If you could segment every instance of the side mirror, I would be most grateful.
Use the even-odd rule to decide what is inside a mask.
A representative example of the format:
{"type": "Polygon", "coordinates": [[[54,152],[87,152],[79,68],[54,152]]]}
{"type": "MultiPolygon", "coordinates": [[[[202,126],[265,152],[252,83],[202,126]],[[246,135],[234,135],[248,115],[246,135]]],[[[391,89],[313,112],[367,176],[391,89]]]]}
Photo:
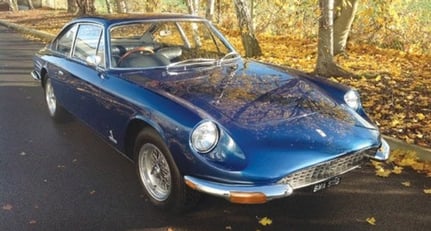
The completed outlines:
{"type": "Polygon", "coordinates": [[[101,63],[101,59],[102,60],[100,56],[95,55],[91,55],[87,57],[86,60],[87,64],[91,66],[97,66],[101,63]]]}

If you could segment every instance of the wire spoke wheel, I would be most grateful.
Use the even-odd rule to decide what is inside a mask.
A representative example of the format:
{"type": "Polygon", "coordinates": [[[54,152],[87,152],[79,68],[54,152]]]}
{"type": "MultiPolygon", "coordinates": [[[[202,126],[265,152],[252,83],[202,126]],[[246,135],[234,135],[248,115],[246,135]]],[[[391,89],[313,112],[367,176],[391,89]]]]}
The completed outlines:
{"type": "Polygon", "coordinates": [[[153,144],[149,143],[145,143],[141,148],[139,152],[138,159],[138,169],[141,180],[149,194],[154,200],[159,201],[165,201],[169,196],[171,192],[172,184],[172,180],[171,173],[167,159],[159,148],[153,144]]]}
{"type": "Polygon", "coordinates": [[[57,108],[57,102],[53,87],[52,86],[50,79],[48,79],[46,83],[45,90],[45,97],[49,112],[51,116],[55,116],[57,108]]]}

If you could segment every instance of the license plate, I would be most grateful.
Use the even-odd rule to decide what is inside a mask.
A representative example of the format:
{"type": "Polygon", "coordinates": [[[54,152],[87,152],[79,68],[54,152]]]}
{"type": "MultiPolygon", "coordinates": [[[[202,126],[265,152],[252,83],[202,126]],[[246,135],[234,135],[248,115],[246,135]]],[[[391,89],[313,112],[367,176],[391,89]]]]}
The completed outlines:
{"type": "Polygon", "coordinates": [[[328,180],[314,185],[313,188],[313,192],[317,192],[328,188],[340,184],[341,178],[339,177],[335,177],[328,180]]]}

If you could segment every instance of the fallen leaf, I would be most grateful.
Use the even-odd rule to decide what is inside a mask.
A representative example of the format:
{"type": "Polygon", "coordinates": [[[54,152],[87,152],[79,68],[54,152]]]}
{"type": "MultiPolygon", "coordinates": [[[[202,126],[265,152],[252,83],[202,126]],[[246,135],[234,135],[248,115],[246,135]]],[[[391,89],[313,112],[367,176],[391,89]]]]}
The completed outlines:
{"type": "Polygon", "coordinates": [[[425,194],[431,194],[431,188],[427,189],[425,189],[423,190],[425,194]]]}
{"type": "Polygon", "coordinates": [[[410,187],[411,186],[411,182],[407,181],[400,183],[406,187],[410,187]]]}
{"type": "Polygon", "coordinates": [[[371,224],[372,225],[376,225],[376,219],[373,217],[369,217],[371,218],[366,218],[367,223],[371,224]]]}
{"type": "Polygon", "coordinates": [[[94,190],[90,191],[90,195],[94,195],[96,192],[97,191],[94,190]]]}
{"type": "Polygon", "coordinates": [[[35,220],[31,220],[30,219],[29,224],[36,224],[38,222],[35,220]]]}
{"type": "Polygon", "coordinates": [[[395,166],[392,171],[392,173],[397,174],[401,174],[403,170],[403,167],[397,166],[395,166]]]}
{"type": "Polygon", "coordinates": [[[392,172],[392,171],[388,169],[381,168],[376,170],[376,175],[382,177],[388,177],[392,172]]]}
{"type": "Polygon", "coordinates": [[[422,113],[417,113],[416,116],[418,119],[419,120],[424,120],[425,119],[425,115],[422,113]]]}
{"type": "Polygon", "coordinates": [[[2,209],[5,210],[9,211],[12,210],[13,206],[10,204],[6,204],[2,206],[2,209]]]}
{"type": "Polygon", "coordinates": [[[271,219],[267,217],[263,217],[263,218],[259,220],[259,223],[264,226],[270,225],[272,224],[272,220],[271,219]]]}

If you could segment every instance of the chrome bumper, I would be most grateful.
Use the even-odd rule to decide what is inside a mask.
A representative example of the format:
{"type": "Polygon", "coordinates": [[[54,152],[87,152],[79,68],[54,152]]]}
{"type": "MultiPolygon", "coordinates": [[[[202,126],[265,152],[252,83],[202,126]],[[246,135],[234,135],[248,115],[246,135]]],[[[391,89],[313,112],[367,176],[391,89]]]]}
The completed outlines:
{"type": "MultiPolygon", "coordinates": [[[[292,194],[294,189],[288,181],[275,184],[259,186],[231,184],[226,184],[205,180],[190,176],[184,176],[185,183],[193,189],[198,191],[226,199],[233,203],[250,204],[255,204],[266,203],[266,202],[274,199],[286,197],[292,194]]],[[[367,156],[374,159],[382,161],[389,159],[390,148],[387,142],[383,138],[381,139],[382,145],[373,156],[367,156]]],[[[353,165],[349,168],[332,176],[312,181],[308,184],[296,188],[300,188],[324,181],[336,176],[341,175],[360,166],[358,165],[353,165]]],[[[350,157],[349,159],[345,161],[350,161],[350,157]]],[[[314,174],[314,169],[312,175],[314,174]]]]}
{"type": "Polygon", "coordinates": [[[199,191],[212,195],[224,198],[228,200],[233,203],[248,204],[257,204],[264,203],[273,199],[281,198],[286,197],[292,194],[293,190],[289,185],[278,184],[270,185],[259,186],[247,185],[235,185],[225,184],[204,180],[190,176],[185,176],[184,179],[186,184],[193,189],[199,191]]]}
{"type": "Polygon", "coordinates": [[[38,72],[34,71],[33,71],[30,73],[33,79],[36,80],[41,80],[41,78],[38,72]]]}
{"type": "Polygon", "coordinates": [[[381,143],[382,141],[381,147],[377,150],[376,154],[372,157],[370,157],[376,160],[383,161],[384,161],[388,159],[390,154],[390,147],[388,143],[382,137],[381,139],[381,143]]]}

